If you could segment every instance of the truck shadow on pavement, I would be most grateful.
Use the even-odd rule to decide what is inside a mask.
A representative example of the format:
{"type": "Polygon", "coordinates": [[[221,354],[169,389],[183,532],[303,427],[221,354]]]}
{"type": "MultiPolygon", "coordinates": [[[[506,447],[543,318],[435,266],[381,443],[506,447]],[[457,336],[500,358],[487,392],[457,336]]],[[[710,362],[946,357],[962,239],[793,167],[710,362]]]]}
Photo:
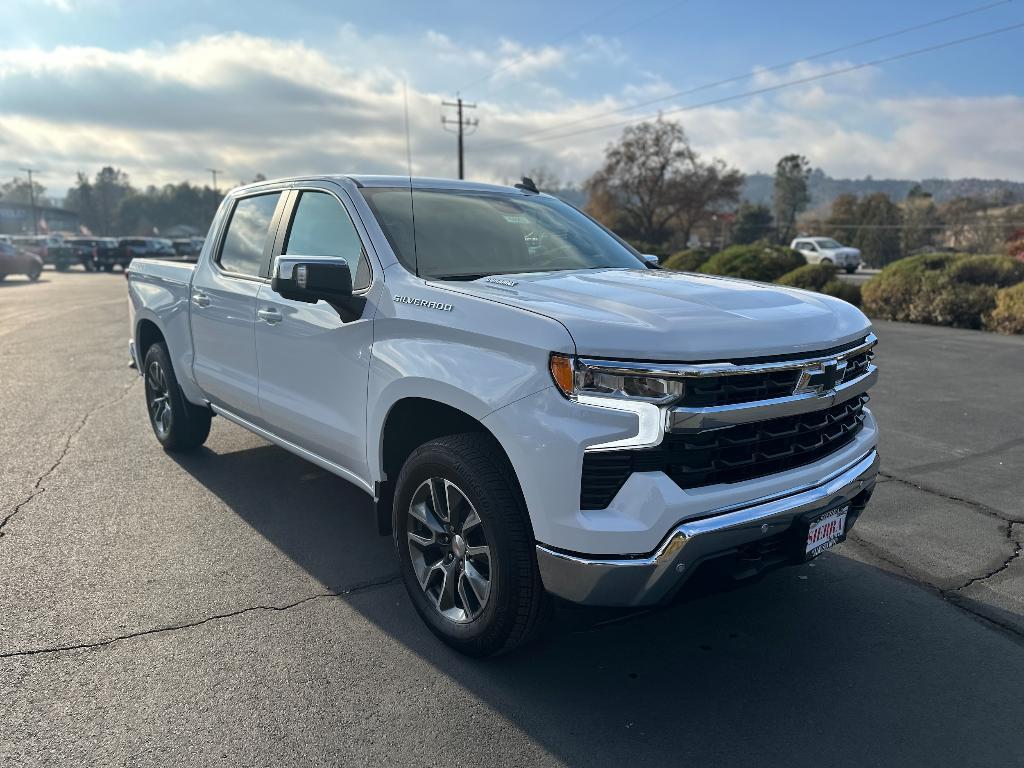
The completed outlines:
{"type": "MultiPolygon", "coordinates": [[[[1018,721],[1024,709],[1024,660],[1017,644],[917,587],[870,566],[842,556],[841,550],[809,565],[779,571],[742,590],[696,597],[667,609],[600,626],[561,621],[541,644],[514,655],[484,662],[462,658],[441,645],[420,622],[399,583],[342,597],[395,641],[462,686],[555,757],[571,765],[682,764],[707,765],[1010,765],[1024,759],[1018,721]]],[[[175,460],[233,511],[327,588],[336,591],[398,574],[390,538],[376,534],[368,495],[278,448],[270,445],[223,454],[205,450],[175,460]]],[[[425,720],[425,727],[444,727],[442,716],[425,720]]]]}

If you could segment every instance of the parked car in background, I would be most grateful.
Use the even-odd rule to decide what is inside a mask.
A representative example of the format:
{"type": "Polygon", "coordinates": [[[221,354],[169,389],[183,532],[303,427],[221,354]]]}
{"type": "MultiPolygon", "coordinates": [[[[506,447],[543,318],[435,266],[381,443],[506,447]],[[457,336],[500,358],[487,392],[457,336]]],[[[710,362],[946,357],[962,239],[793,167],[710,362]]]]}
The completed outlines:
{"type": "Polygon", "coordinates": [[[43,269],[43,260],[35,254],[25,249],[20,249],[11,243],[9,239],[0,239],[0,281],[4,280],[9,274],[23,274],[31,281],[38,281],[43,269]]]}
{"type": "Polygon", "coordinates": [[[810,264],[831,264],[844,269],[849,273],[855,272],[861,263],[861,253],[858,249],[842,245],[832,238],[814,237],[802,237],[794,240],[791,245],[792,249],[801,253],[810,264]]]}
{"type": "Polygon", "coordinates": [[[204,242],[204,238],[194,237],[189,238],[180,238],[172,241],[173,248],[178,256],[197,258],[202,248],[204,242]]]}
{"type": "Polygon", "coordinates": [[[134,258],[173,258],[177,256],[170,240],[161,238],[129,237],[120,239],[118,243],[118,253],[115,261],[109,268],[104,266],[109,272],[115,264],[125,269],[134,258]]]}
{"type": "Polygon", "coordinates": [[[45,235],[41,236],[12,236],[12,242],[15,247],[26,250],[38,256],[46,264],[51,264],[59,271],[64,271],[74,264],[80,263],[77,257],[69,246],[65,244],[63,238],[55,235],[45,235]]]}

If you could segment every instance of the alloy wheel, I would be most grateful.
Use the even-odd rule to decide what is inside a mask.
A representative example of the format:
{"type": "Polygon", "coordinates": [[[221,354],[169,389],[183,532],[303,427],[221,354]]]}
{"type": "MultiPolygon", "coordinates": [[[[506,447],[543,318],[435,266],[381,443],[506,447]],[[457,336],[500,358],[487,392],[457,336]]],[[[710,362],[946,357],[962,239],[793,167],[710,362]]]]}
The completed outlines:
{"type": "Polygon", "coordinates": [[[441,615],[456,623],[467,623],[475,619],[486,608],[491,588],[491,555],[479,514],[464,492],[451,481],[441,477],[432,477],[421,484],[413,494],[410,504],[406,531],[412,565],[419,584],[430,601],[441,615]]]}
{"type": "Polygon", "coordinates": [[[152,423],[159,437],[164,438],[169,434],[172,424],[172,417],[170,395],[166,374],[157,361],[153,360],[149,365],[146,375],[146,391],[149,410],[152,423]]]}

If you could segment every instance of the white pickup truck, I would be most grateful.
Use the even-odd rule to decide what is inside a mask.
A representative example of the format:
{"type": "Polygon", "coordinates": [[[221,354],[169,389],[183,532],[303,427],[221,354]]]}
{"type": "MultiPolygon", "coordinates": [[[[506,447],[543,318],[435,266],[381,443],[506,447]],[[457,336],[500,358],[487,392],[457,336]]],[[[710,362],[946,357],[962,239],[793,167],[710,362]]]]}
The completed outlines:
{"type": "Polygon", "coordinates": [[[373,496],[379,530],[392,534],[403,578],[415,608],[438,637],[465,653],[483,656],[509,650],[536,635],[554,598],[597,606],[649,606],[668,602],[697,571],[707,566],[738,580],[815,556],[843,539],[872,494],[878,467],[876,423],[866,403],[876,376],[870,323],[854,306],[824,295],[755,283],[662,270],[582,213],[525,182],[513,188],[443,180],[360,176],[321,176],[260,183],[232,190],[221,205],[196,265],[137,259],[129,269],[131,356],[143,375],[151,427],[166,450],[194,449],[204,441],[217,414],[351,482],[373,496]]]}

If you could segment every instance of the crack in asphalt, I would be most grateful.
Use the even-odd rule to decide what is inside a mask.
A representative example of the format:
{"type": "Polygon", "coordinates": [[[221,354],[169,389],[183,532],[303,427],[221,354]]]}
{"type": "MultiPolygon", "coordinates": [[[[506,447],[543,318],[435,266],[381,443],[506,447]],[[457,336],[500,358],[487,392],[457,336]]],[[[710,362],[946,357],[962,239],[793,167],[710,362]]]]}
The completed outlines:
{"type": "Polygon", "coordinates": [[[0,538],[6,536],[3,529],[20,511],[34,499],[46,491],[42,483],[57,470],[69,454],[74,440],[94,415],[104,409],[115,405],[127,397],[132,388],[141,377],[137,377],[127,384],[119,396],[99,404],[84,414],[73,429],[69,432],[64,441],[63,447],[57,459],[42,473],[37,477],[28,496],[10,508],[10,512],[0,520],[0,538]]]}
{"type": "Polygon", "coordinates": [[[1012,624],[999,620],[989,613],[976,609],[960,591],[971,585],[991,578],[1007,568],[1022,551],[1022,544],[1014,539],[1015,551],[1002,565],[984,576],[974,577],[964,584],[957,587],[947,588],[940,587],[910,573],[904,564],[893,558],[885,551],[851,531],[847,540],[865,550],[873,557],[898,571],[896,576],[936,595],[956,608],[985,623],[990,624],[1012,635],[1018,640],[1024,640],[1024,631],[1012,624]]]}
{"type": "Polygon", "coordinates": [[[216,614],[192,621],[149,628],[90,642],[28,649],[0,653],[0,659],[58,653],[70,651],[102,648],[122,641],[151,635],[178,631],[197,627],[216,621],[230,619],[253,612],[264,611],[283,612],[315,600],[344,597],[393,584],[401,579],[401,574],[395,574],[384,578],[357,583],[345,589],[328,591],[314,594],[284,605],[255,605],[224,613],[216,614]]]}
{"type": "Polygon", "coordinates": [[[1022,525],[1018,523],[1009,522],[1007,526],[1006,535],[1006,539],[1014,544],[1014,550],[1001,565],[984,575],[970,579],[953,591],[959,592],[975,584],[982,582],[995,576],[1010,567],[1013,561],[1021,555],[1022,551],[1022,546],[1021,541],[1013,537],[1013,529],[1015,525],[1022,525]]]}
{"type": "Polygon", "coordinates": [[[941,498],[969,506],[985,514],[1010,524],[1020,522],[1008,517],[1002,512],[976,500],[958,496],[924,485],[912,480],[885,472],[879,472],[879,477],[902,484],[941,498]]]}
{"type": "MultiPolygon", "coordinates": [[[[878,473],[888,480],[908,486],[925,493],[939,497],[943,499],[968,506],[986,515],[1006,523],[1005,538],[1014,544],[1014,550],[1001,565],[986,574],[971,578],[961,585],[950,589],[936,588],[944,592],[957,592],[975,584],[989,579],[1007,569],[1017,557],[1021,555],[1022,543],[1013,537],[1013,526],[1023,524],[1007,517],[999,511],[984,504],[971,499],[956,496],[889,473],[878,473]]],[[[877,552],[872,553],[888,563],[897,567],[909,576],[902,564],[887,559],[877,552]]],[[[870,550],[872,546],[859,536],[855,539],[870,550]]]]}

